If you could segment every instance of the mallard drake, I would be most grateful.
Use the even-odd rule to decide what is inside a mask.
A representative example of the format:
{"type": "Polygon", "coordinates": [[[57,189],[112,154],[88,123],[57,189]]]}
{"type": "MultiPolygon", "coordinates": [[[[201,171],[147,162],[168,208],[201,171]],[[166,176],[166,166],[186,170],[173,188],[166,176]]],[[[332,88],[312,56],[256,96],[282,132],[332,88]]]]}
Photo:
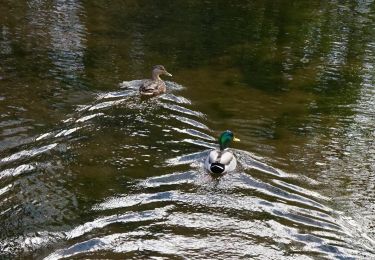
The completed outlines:
{"type": "Polygon", "coordinates": [[[216,149],[209,152],[208,156],[205,161],[205,169],[212,173],[216,174],[220,174],[232,171],[236,168],[237,162],[235,157],[232,152],[227,149],[229,145],[232,141],[240,141],[239,139],[234,137],[234,135],[231,131],[227,130],[222,133],[219,137],[218,141],[221,149],[216,149]]]}
{"type": "Polygon", "coordinates": [[[166,92],[166,87],[165,83],[160,77],[160,75],[164,75],[171,76],[173,75],[168,72],[167,72],[163,65],[155,65],[152,70],[152,78],[144,81],[140,87],[139,90],[140,94],[145,96],[149,96],[158,95],[166,92]]]}

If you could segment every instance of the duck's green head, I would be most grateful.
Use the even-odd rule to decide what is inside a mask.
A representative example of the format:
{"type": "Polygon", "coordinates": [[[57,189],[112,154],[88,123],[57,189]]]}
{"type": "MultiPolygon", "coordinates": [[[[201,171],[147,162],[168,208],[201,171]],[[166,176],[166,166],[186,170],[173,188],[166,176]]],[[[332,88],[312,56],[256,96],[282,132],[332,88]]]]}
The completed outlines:
{"type": "Polygon", "coordinates": [[[227,148],[232,141],[240,141],[240,139],[234,137],[234,133],[229,130],[225,130],[219,137],[219,141],[218,139],[220,145],[220,149],[223,150],[227,148]]]}

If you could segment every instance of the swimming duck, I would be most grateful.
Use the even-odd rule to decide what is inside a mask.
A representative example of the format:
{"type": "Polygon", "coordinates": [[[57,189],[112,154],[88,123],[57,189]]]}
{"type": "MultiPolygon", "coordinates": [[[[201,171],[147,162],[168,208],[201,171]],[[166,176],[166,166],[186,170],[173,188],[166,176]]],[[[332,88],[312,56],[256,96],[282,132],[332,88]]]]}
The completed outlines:
{"type": "Polygon", "coordinates": [[[172,76],[172,74],[168,73],[164,67],[164,66],[160,65],[156,65],[153,67],[152,74],[152,78],[144,81],[140,87],[139,90],[140,94],[146,96],[152,96],[161,94],[166,92],[166,87],[165,82],[159,76],[163,74],[168,76],[172,76]]]}
{"type": "Polygon", "coordinates": [[[236,168],[237,162],[235,157],[232,152],[227,149],[229,145],[233,141],[240,141],[239,139],[234,137],[234,135],[231,131],[227,130],[220,135],[218,141],[221,149],[216,149],[211,151],[205,161],[205,169],[212,173],[216,174],[220,174],[232,171],[236,168]]]}

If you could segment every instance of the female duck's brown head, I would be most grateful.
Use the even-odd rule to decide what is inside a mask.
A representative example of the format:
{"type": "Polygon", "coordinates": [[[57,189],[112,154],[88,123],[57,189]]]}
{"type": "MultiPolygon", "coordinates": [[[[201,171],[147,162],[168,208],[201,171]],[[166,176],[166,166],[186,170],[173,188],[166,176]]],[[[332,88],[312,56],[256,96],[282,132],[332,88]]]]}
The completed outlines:
{"type": "Polygon", "coordinates": [[[166,71],[166,70],[163,65],[155,65],[152,70],[152,80],[160,80],[160,75],[166,75],[171,77],[173,75],[166,71]]]}

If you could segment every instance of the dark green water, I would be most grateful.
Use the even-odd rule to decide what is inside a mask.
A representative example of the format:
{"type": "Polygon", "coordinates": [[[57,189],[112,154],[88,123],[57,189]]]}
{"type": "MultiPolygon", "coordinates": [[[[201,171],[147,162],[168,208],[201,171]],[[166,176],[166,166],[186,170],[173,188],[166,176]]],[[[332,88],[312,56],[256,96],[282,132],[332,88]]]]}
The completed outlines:
{"type": "Polygon", "coordinates": [[[39,0],[19,1],[3,0],[0,9],[0,258],[51,259],[67,258],[154,259],[375,259],[375,130],[375,6],[373,1],[120,1],[39,0]],[[232,146],[238,162],[238,170],[215,180],[203,170],[202,162],[209,149],[214,147],[218,133],[230,128],[242,141],[232,146]],[[162,63],[173,76],[167,84],[168,94],[147,100],[140,100],[134,80],[149,78],[151,66],[162,63]],[[128,89],[120,89],[119,84],[128,80],[128,89]]]}

